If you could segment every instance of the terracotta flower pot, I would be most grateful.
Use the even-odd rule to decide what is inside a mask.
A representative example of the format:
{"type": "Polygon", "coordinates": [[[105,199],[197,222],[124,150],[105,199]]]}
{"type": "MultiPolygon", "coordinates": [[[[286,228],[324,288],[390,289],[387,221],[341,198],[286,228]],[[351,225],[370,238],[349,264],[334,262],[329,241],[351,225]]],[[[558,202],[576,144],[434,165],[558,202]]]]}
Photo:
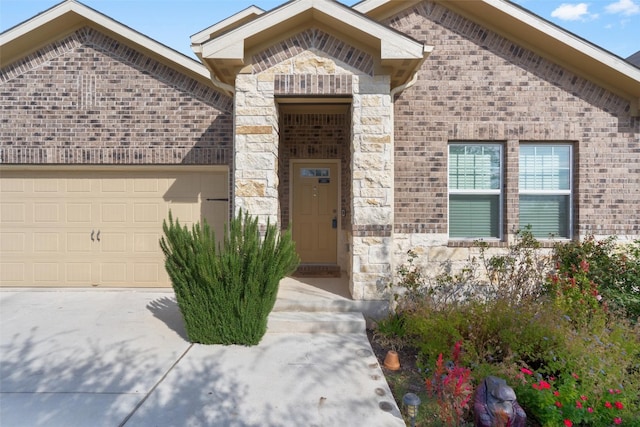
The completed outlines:
{"type": "Polygon", "coordinates": [[[390,370],[395,371],[400,369],[400,365],[398,353],[394,350],[390,350],[387,354],[384,361],[384,367],[390,370]]]}

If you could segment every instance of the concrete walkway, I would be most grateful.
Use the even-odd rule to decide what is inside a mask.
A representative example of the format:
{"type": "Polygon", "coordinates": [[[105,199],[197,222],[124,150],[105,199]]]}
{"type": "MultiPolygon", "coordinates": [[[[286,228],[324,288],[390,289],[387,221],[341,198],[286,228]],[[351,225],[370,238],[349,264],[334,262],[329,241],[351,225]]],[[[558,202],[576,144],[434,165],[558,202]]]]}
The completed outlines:
{"type": "Polygon", "coordinates": [[[284,426],[405,426],[364,332],[354,333],[267,333],[260,345],[253,347],[195,345],[187,342],[182,320],[171,290],[19,290],[1,289],[0,294],[0,426],[284,426]]]}

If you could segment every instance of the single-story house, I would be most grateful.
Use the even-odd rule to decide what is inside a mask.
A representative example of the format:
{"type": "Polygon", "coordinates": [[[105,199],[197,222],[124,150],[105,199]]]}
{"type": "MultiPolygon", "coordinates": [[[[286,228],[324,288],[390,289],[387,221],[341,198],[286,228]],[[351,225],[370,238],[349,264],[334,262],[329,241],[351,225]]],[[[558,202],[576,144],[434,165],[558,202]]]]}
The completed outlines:
{"type": "Polygon", "coordinates": [[[578,239],[590,235],[640,239],[640,68],[505,0],[365,0],[351,7],[332,0],[292,0],[268,12],[253,6],[191,36],[191,46],[200,61],[195,61],[74,0],[67,0],[0,35],[0,233],[0,282],[2,286],[169,286],[158,242],[169,210],[185,225],[205,219],[221,234],[228,217],[241,209],[292,232],[303,265],[340,269],[348,278],[353,299],[377,300],[409,249],[416,249],[428,263],[466,260],[477,238],[499,249],[509,244],[517,230],[528,224],[540,239],[578,239]]]}

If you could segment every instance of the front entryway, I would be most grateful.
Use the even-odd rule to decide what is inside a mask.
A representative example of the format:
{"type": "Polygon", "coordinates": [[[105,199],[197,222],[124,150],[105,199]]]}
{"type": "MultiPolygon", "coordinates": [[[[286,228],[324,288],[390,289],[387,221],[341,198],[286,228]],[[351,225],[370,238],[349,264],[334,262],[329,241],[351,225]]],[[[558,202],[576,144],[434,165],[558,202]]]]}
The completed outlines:
{"type": "Polygon", "coordinates": [[[294,161],[292,165],[291,183],[292,195],[292,231],[293,239],[296,243],[296,248],[303,264],[337,264],[338,204],[339,161],[328,161],[298,162],[294,161]]]}

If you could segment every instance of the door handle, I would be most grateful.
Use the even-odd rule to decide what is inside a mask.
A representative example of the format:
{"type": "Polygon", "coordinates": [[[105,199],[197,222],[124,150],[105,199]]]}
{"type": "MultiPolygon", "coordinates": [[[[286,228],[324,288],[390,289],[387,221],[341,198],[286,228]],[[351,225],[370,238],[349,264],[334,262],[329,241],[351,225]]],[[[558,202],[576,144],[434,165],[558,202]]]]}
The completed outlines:
{"type": "Polygon", "coordinates": [[[99,243],[100,241],[100,230],[98,230],[96,238],[99,243]]]}
{"type": "Polygon", "coordinates": [[[337,228],[337,217],[334,217],[332,220],[332,228],[335,229],[337,228]]]}
{"type": "Polygon", "coordinates": [[[93,229],[91,232],[91,240],[92,242],[95,241],[94,236],[95,232],[93,229]]]}

